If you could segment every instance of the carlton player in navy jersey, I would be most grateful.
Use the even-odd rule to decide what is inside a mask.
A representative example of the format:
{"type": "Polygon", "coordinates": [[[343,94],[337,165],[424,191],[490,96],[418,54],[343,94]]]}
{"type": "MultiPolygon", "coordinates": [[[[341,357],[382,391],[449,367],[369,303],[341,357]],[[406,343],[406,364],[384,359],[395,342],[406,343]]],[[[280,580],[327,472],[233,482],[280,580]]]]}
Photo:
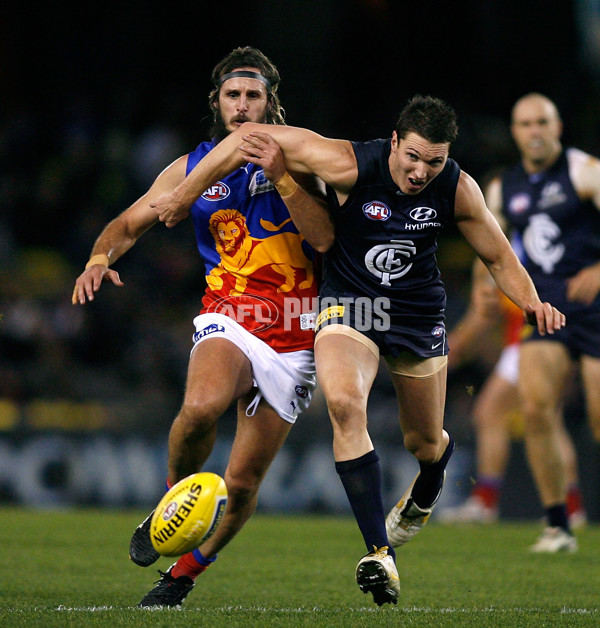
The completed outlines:
{"type": "MultiPolygon", "coordinates": [[[[280,193],[274,184],[286,171],[280,149],[275,145],[253,164],[246,164],[218,182],[194,203],[192,214],[198,249],[206,270],[206,286],[200,312],[196,319],[183,405],[170,430],[168,448],[168,486],[202,469],[215,443],[218,418],[237,401],[237,428],[225,475],[229,498],[226,513],[215,533],[198,548],[178,559],[141,601],[139,606],[179,606],[193,587],[195,578],[215,560],[218,552],[239,532],[256,507],[258,490],[264,476],[296,418],[309,405],[316,382],[313,351],[314,339],[314,316],[311,309],[317,294],[311,245],[321,252],[330,246],[334,238],[325,230],[300,235],[286,208],[296,205],[309,213],[326,205],[323,192],[316,199],[298,186],[291,190],[284,185],[280,193]],[[290,301],[296,307],[285,310],[290,301]]],[[[212,73],[213,89],[208,99],[214,118],[212,140],[176,160],[159,175],[148,192],[105,227],[95,243],[85,271],[77,279],[72,303],[82,305],[92,300],[104,281],[123,286],[117,272],[109,267],[135,244],[140,236],[159,221],[150,201],[179,184],[201,159],[214,150],[217,143],[247,121],[266,122],[268,127],[285,124],[277,90],[280,79],[276,66],[258,50],[248,47],[235,49],[216,65],[212,73]]],[[[138,566],[149,566],[159,558],[150,541],[150,515],[134,532],[130,545],[130,557],[138,566]]],[[[314,195],[318,195],[318,182],[311,176],[301,182],[314,195]]]]}
{"type": "MultiPolygon", "coordinates": [[[[317,376],[327,401],[334,434],[333,450],[337,468],[368,551],[358,564],[355,577],[362,591],[372,593],[376,604],[396,603],[400,590],[394,548],[403,545],[423,527],[439,497],[454,441],[443,428],[447,356],[444,315],[445,293],[435,259],[438,233],[453,220],[488,268],[501,290],[522,309],[541,334],[554,333],[564,325],[564,316],[549,303],[542,303],[530,278],[486,205],[479,187],[448,155],[458,130],[454,110],[437,98],[416,96],[404,107],[390,140],[361,143],[326,138],[305,129],[244,124],[212,151],[176,189],[154,201],[160,221],[171,223],[186,218],[195,199],[217,179],[245,162],[258,163],[275,140],[282,148],[289,169],[317,174],[331,189],[336,244],[326,253],[315,349],[317,376]],[[386,518],[382,498],[379,460],[367,430],[367,399],[379,366],[380,355],[385,358],[397,395],[404,445],[419,461],[420,474],[386,518]]],[[[332,229],[327,212],[289,210],[300,231],[332,229]]],[[[278,184],[291,183],[286,174],[278,184]]]]}
{"type": "Polygon", "coordinates": [[[520,362],[520,392],[523,402],[527,454],[547,520],[547,527],[531,550],[537,552],[576,551],[577,543],[569,528],[566,507],[567,486],[565,465],[559,450],[560,410],[573,362],[578,361],[581,372],[591,429],[595,439],[600,440],[600,160],[574,148],[563,148],[561,143],[562,123],[555,104],[542,94],[533,93],[522,97],[513,107],[511,130],[522,160],[490,184],[488,196],[490,208],[496,215],[501,225],[517,234],[521,241],[525,265],[535,284],[541,298],[550,300],[567,316],[568,326],[551,337],[541,335],[534,329],[522,344],[520,362]]]}
{"type": "Polygon", "coordinates": [[[335,191],[329,189],[337,238],[325,259],[324,280],[320,291],[321,309],[316,329],[339,323],[359,330],[376,344],[382,355],[397,356],[408,349],[423,357],[444,356],[447,352],[444,318],[446,296],[435,256],[438,235],[454,218],[454,196],[461,168],[450,158],[438,175],[419,195],[402,194],[393,181],[388,165],[392,141],[388,139],[352,144],[359,171],[357,183],[348,197],[341,206],[335,191]],[[380,307],[370,309],[361,306],[365,296],[380,307]],[[344,313],[338,309],[343,298],[344,313]]]}

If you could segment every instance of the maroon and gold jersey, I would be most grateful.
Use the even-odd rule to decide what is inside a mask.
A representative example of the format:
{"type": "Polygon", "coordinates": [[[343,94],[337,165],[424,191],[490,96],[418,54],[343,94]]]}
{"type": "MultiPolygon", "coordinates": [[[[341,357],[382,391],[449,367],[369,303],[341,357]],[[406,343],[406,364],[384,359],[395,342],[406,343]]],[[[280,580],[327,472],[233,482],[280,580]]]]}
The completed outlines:
{"type": "MultiPolygon", "coordinates": [[[[298,232],[280,195],[258,166],[248,163],[208,189],[191,208],[198,249],[205,263],[207,287],[203,300],[202,312],[216,312],[228,315],[280,353],[314,348],[314,310],[318,288],[313,267],[314,251],[298,232]]],[[[187,170],[188,174],[214,146],[214,142],[203,142],[188,157],[187,170]]]]}

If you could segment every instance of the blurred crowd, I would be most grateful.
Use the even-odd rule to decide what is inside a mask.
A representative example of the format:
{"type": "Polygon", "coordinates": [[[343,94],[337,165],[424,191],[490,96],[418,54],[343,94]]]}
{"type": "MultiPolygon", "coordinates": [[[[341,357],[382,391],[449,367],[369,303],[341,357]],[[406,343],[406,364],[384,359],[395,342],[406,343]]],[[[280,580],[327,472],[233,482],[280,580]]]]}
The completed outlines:
{"type": "Polygon", "coordinates": [[[50,116],[19,111],[0,122],[0,196],[3,208],[0,223],[0,399],[17,403],[26,424],[29,403],[41,399],[49,402],[66,399],[82,405],[91,400],[103,404],[105,425],[118,430],[136,424],[168,426],[180,399],[192,331],[191,320],[198,308],[205,281],[188,224],[168,232],[163,228],[152,230],[130,256],[126,256],[117,266],[127,286],[121,290],[107,286],[95,303],[84,308],[72,306],[69,294],[101,227],[145,191],[156,175],[170,160],[194,146],[183,140],[181,130],[167,120],[137,130],[125,114],[106,121],[97,116],[91,103],[82,101],[50,116]]]}

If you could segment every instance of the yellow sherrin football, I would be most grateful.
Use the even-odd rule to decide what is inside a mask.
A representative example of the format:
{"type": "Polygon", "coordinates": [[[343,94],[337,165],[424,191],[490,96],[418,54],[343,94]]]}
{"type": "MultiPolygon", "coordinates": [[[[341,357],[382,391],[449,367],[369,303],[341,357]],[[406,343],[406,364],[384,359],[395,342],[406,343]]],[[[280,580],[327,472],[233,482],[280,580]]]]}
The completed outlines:
{"type": "Polygon", "coordinates": [[[213,534],[224,515],[227,504],[227,490],[224,480],[218,475],[207,471],[188,476],[173,486],[161,499],[152,517],[150,531],[152,544],[157,552],[164,556],[179,556],[193,550],[213,534]]]}

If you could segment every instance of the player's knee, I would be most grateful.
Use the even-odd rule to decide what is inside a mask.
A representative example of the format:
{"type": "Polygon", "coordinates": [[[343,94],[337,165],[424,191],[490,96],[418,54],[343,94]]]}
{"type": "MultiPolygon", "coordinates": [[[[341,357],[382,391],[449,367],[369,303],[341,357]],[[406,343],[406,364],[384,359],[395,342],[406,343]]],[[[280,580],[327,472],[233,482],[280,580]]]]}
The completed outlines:
{"type": "Polygon", "coordinates": [[[360,393],[344,390],[338,390],[329,395],[327,399],[327,406],[331,420],[334,426],[342,430],[350,427],[354,423],[353,418],[362,413],[361,408],[360,393]]]}
{"type": "Polygon", "coordinates": [[[178,419],[180,425],[187,433],[194,433],[207,431],[214,427],[223,410],[220,404],[210,402],[206,400],[195,402],[185,402],[179,412],[178,419]]]}
{"type": "Polygon", "coordinates": [[[524,431],[526,436],[546,435],[546,434],[550,433],[556,429],[554,423],[550,417],[542,413],[524,413],[524,431]]]}
{"type": "Polygon", "coordinates": [[[237,474],[226,473],[224,478],[227,486],[228,494],[228,498],[231,505],[236,507],[240,507],[245,505],[253,500],[257,494],[260,483],[260,477],[255,476],[251,473],[237,474]]]}
{"type": "Polygon", "coordinates": [[[529,398],[523,400],[522,408],[526,432],[531,433],[552,431],[555,421],[553,420],[554,414],[554,410],[548,402],[539,398],[529,398]]]}

